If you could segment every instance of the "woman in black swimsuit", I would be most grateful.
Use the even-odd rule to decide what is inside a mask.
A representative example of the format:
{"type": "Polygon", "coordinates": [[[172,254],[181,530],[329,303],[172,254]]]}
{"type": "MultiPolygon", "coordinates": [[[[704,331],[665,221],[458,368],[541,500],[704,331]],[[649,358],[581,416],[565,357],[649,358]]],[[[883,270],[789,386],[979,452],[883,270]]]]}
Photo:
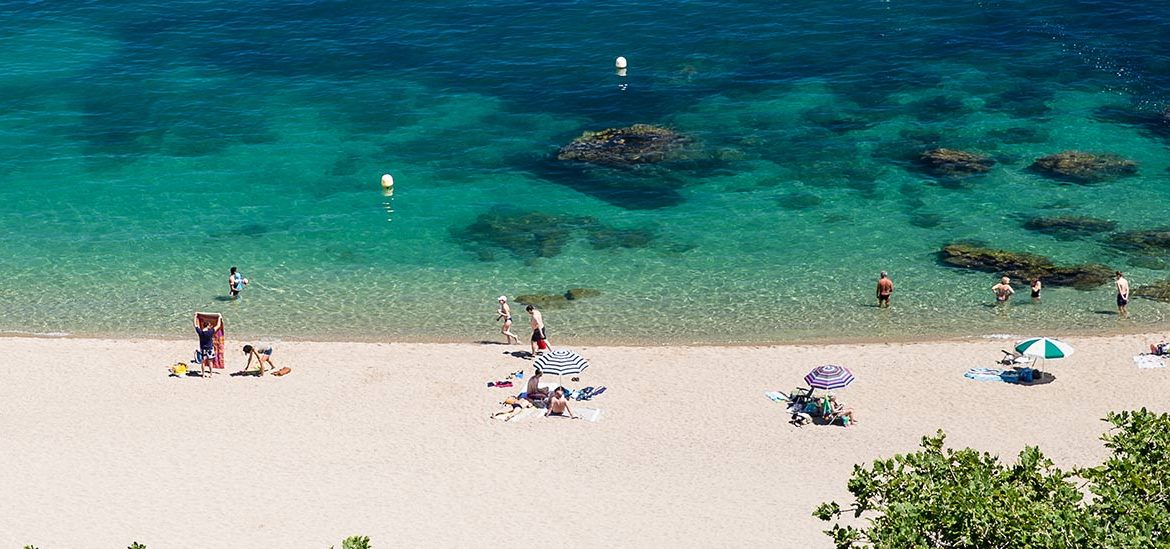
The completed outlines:
{"type": "Polygon", "coordinates": [[[1031,283],[1031,296],[1034,301],[1040,300],[1042,287],[1042,284],[1039,278],[1034,278],[1031,283]]]}

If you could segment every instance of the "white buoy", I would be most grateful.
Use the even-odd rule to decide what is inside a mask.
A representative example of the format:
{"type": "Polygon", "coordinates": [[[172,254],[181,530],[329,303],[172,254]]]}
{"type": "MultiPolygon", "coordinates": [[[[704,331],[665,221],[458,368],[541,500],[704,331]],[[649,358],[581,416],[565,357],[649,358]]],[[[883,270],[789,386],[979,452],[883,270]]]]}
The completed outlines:
{"type": "Polygon", "coordinates": [[[627,66],[628,64],[626,58],[620,56],[615,59],[615,67],[617,76],[622,77],[627,77],[627,66]]]}
{"type": "Polygon", "coordinates": [[[389,174],[384,174],[381,178],[381,187],[384,189],[392,189],[394,185],[394,181],[393,177],[389,174]]]}

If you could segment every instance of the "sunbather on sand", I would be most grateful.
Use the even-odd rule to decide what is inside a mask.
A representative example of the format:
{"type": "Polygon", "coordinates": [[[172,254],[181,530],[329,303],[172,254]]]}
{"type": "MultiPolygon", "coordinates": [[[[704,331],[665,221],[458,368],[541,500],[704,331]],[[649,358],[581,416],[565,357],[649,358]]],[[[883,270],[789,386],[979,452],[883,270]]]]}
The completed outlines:
{"type": "Polygon", "coordinates": [[[528,381],[526,391],[528,399],[535,401],[542,400],[546,400],[548,397],[548,389],[539,387],[542,374],[541,370],[537,368],[534,374],[528,381]]]}
{"type": "Polygon", "coordinates": [[[568,400],[565,395],[563,387],[557,387],[549,401],[548,407],[545,416],[565,416],[566,414],[573,419],[577,419],[569,407],[568,400]]]}
{"type": "Polygon", "coordinates": [[[836,397],[832,395],[828,397],[830,413],[830,419],[841,418],[846,418],[845,426],[848,427],[850,424],[857,423],[854,417],[854,412],[852,408],[846,407],[836,401],[836,397]]]}
{"type": "Polygon", "coordinates": [[[526,399],[515,397],[509,397],[501,403],[506,408],[491,414],[490,419],[500,419],[504,421],[508,421],[513,418],[526,408],[532,408],[533,404],[526,399]]]}

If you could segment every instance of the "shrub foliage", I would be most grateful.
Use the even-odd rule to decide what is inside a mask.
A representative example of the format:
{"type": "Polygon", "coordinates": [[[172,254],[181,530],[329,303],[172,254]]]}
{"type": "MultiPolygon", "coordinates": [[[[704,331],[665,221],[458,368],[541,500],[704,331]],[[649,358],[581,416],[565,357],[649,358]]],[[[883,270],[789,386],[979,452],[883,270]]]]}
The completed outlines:
{"type": "Polygon", "coordinates": [[[921,451],[873,462],[871,467],[856,466],[847,487],[856,501],[846,510],[834,501],[820,505],[813,515],[835,523],[826,532],[840,549],[859,547],[941,547],[964,548],[1009,547],[1059,548],[1170,547],[1170,415],[1143,410],[1110,414],[1104,419],[1114,427],[1101,438],[1113,453],[1106,462],[1096,467],[1063,471],[1034,447],[1025,447],[1014,464],[1003,464],[997,457],[968,448],[959,450],[944,448],[945,434],[923,437],[921,451]],[[868,524],[862,528],[837,522],[847,511],[868,524]],[[1079,485],[1086,486],[1094,497],[1086,499],[1079,485]]]}

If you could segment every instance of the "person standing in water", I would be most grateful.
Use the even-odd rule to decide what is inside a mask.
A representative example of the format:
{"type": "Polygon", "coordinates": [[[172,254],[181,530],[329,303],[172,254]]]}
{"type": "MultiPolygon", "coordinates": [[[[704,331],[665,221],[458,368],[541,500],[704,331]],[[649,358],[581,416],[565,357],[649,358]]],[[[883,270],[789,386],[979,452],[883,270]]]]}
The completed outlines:
{"type": "Polygon", "coordinates": [[[1038,277],[1032,280],[1031,285],[1031,297],[1034,302],[1038,302],[1041,298],[1042,283],[1038,277]]]}
{"type": "Polygon", "coordinates": [[[1122,272],[1116,271],[1116,291],[1117,289],[1116,302],[1119,315],[1124,318],[1128,317],[1127,305],[1128,305],[1130,289],[1128,280],[1124,277],[1122,272]]]}
{"type": "Polygon", "coordinates": [[[241,291],[248,284],[248,280],[241,274],[237,271],[237,267],[233,266],[230,268],[229,281],[229,296],[233,299],[238,299],[241,291]]]}
{"type": "Polygon", "coordinates": [[[533,330],[531,338],[531,343],[532,355],[535,356],[540,348],[546,348],[551,351],[551,345],[547,340],[547,335],[543,318],[541,312],[531,305],[527,305],[526,311],[530,316],[530,325],[533,330]]]}
{"type": "Polygon", "coordinates": [[[882,271],[878,280],[876,292],[879,308],[883,307],[888,308],[890,305],[890,297],[894,289],[894,284],[888,277],[886,272],[882,271]]]}
{"type": "Polygon", "coordinates": [[[503,324],[501,329],[501,333],[506,336],[506,343],[510,344],[519,342],[518,336],[510,331],[513,322],[506,296],[500,295],[498,299],[497,321],[503,319],[503,324]]]}
{"type": "Polygon", "coordinates": [[[1010,298],[1014,293],[1014,291],[1010,284],[1010,278],[1005,276],[1001,279],[1000,283],[993,286],[992,289],[996,297],[997,304],[1006,304],[1010,298]]]}

